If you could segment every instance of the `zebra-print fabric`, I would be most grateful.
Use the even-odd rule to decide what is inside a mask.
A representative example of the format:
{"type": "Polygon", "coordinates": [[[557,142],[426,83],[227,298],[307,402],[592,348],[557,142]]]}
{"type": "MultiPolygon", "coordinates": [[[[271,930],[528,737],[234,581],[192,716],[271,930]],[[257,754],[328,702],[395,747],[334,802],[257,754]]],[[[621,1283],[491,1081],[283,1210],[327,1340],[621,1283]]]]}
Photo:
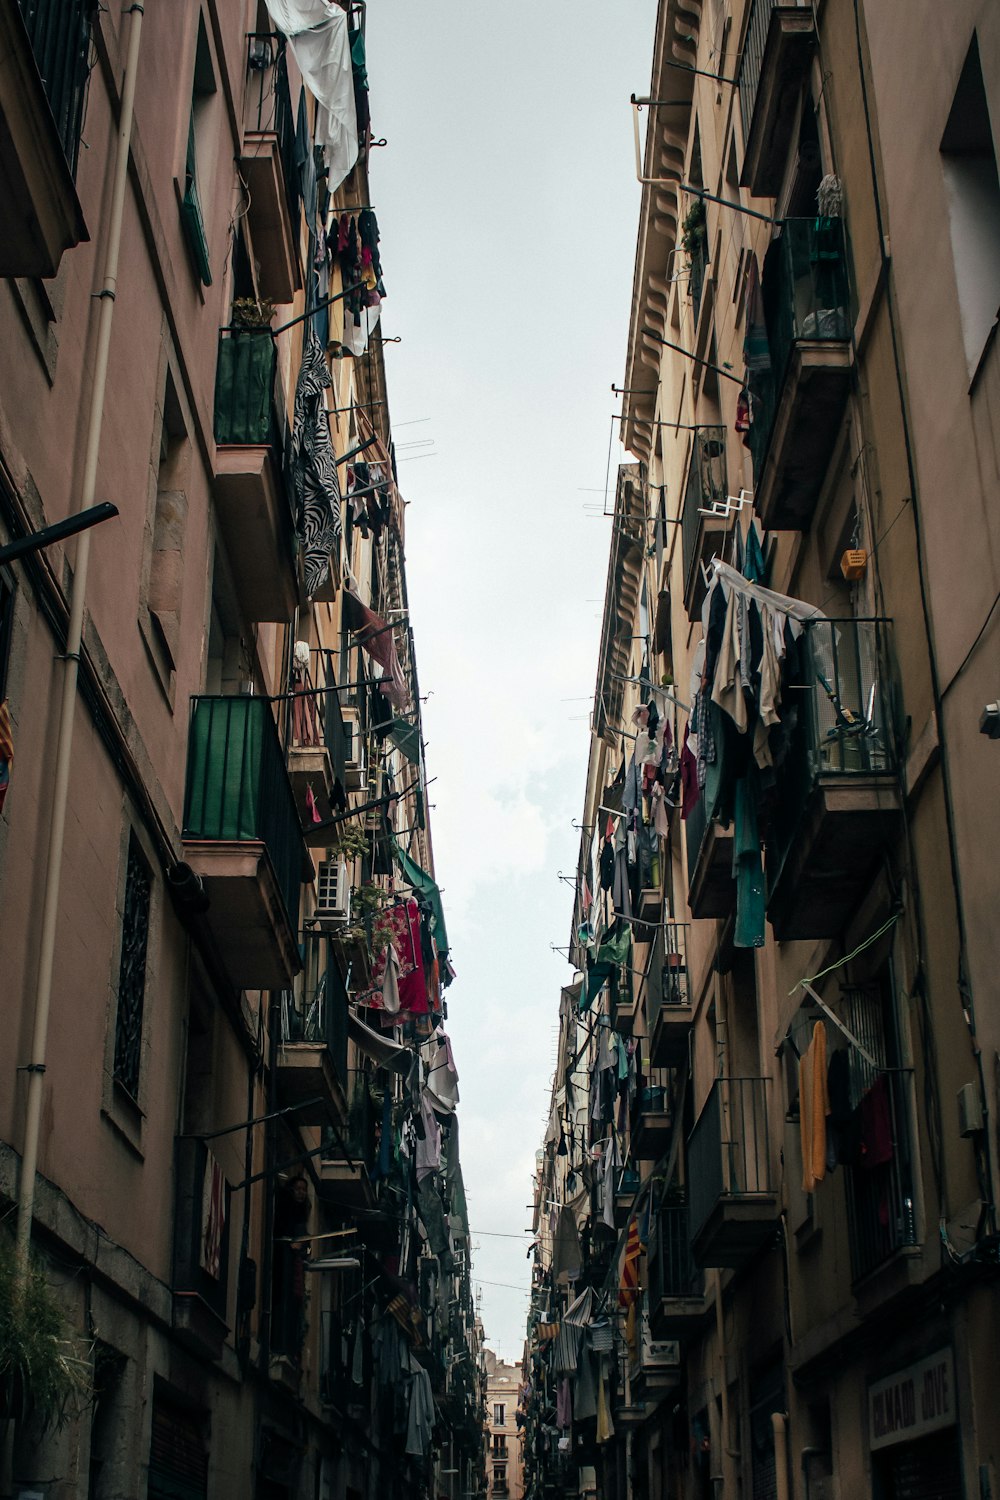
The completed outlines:
{"type": "Polygon", "coordinates": [[[339,479],[331,440],[323,393],[332,383],[319,337],[310,324],[307,329],[295,395],[292,443],[292,460],[296,508],[296,526],[303,550],[306,591],[310,597],[325,585],[330,575],[330,554],[339,544],[341,531],[339,479]]]}

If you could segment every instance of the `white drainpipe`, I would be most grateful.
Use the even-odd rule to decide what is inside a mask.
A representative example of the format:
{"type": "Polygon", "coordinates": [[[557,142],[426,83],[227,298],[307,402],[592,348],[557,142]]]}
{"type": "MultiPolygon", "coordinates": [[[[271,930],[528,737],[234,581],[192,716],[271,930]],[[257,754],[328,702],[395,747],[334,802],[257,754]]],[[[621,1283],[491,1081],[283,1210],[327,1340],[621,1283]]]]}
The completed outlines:
{"type": "MultiPolygon", "coordinates": [[[[70,776],[72,743],[91,532],[83,531],[78,542],[71,598],[51,809],[50,831],[28,1089],[17,1217],[17,1264],[21,1276],[27,1267],[34,1202],[61,871],[70,776]]],[[[143,6],[136,2],[128,8],[131,19],[122,89],[118,145],[103,283],[100,298],[97,349],[92,383],[82,491],[77,509],[87,509],[95,503],[97,467],[103,419],[110,340],[117,282],[143,6]]]]}

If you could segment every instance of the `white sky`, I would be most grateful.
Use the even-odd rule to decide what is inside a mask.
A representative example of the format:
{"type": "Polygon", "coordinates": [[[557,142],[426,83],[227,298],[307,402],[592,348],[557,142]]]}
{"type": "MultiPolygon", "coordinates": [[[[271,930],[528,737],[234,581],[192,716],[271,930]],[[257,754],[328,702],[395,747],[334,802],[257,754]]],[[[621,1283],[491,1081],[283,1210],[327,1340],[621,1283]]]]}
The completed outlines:
{"type": "Polygon", "coordinates": [[[610,525],[601,515],[616,384],[623,380],[640,190],[635,180],[630,93],[648,93],[656,0],[484,4],[482,0],[372,0],[366,24],[373,130],[389,147],[373,151],[370,174],[387,294],[381,330],[404,341],[385,348],[387,380],[407,513],[407,574],[424,712],[435,860],[458,979],[448,992],[450,1033],[460,1076],[461,1149],[473,1234],[473,1265],[488,1341],[505,1359],[519,1361],[525,1332],[534,1154],[542,1141],[553,1065],[559,988],[572,975],[550,945],[567,943],[573,893],[556,875],[575,869],[582,807],[610,525]]]}

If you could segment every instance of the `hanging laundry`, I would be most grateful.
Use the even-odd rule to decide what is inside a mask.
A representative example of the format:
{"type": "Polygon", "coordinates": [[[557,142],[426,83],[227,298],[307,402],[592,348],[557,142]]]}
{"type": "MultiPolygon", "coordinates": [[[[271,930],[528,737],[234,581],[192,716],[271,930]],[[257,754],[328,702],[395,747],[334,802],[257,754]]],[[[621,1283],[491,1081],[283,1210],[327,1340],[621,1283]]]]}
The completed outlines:
{"type": "Polygon", "coordinates": [[[826,1120],[829,1113],[829,1103],[827,1091],[826,1033],[823,1021],[816,1021],[812,1038],[799,1066],[799,1086],[800,1132],[803,1167],[802,1189],[810,1194],[826,1175],[826,1120]]]}
{"type": "Polygon", "coordinates": [[[349,589],[345,589],[343,597],[343,614],[345,626],[355,637],[357,642],[382,669],[383,675],[378,688],[397,710],[405,710],[408,699],[407,685],[399,661],[393,635],[394,628],[368,607],[349,589]]]}
{"type": "Polygon", "coordinates": [[[266,0],[267,10],[276,28],[287,37],[303,80],[317,101],[315,142],[325,148],[329,174],[329,187],[332,192],[344,181],[358,157],[358,128],[348,14],[331,0],[266,0]]]}
{"type": "Polygon", "coordinates": [[[340,493],[336,462],[331,442],[324,392],[332,383],[322,346],[312,325],[307,323],[301,363],[296,387],[291,448],[291,461],[296,507],[296,528],[303,550],[306,593],[314,596],[330,580],[330,556],[339,546],[341,534],[340,493]]]}

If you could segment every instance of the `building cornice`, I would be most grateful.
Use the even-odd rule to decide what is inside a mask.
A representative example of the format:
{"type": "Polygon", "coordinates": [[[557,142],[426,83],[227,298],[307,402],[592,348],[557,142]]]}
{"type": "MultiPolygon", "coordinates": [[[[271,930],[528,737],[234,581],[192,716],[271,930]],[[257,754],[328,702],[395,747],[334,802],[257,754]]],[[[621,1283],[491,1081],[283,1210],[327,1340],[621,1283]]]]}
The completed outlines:
{"type": "Polygon", "coordinates": [[[667,337],[671,259],[677,247],[680,211],[678,195],[690,126],[694,77],[671,63],[694,67],[702,7],[699,0],[659,0],[655,46],[649,98],[673,102],[649,108],[643,169],[643,185],[634,275],[623,404],[622,441],[627,450],[646,462],[652,452],[657,388],[662,347],[643,335],[646,326],[667,337]]]}

